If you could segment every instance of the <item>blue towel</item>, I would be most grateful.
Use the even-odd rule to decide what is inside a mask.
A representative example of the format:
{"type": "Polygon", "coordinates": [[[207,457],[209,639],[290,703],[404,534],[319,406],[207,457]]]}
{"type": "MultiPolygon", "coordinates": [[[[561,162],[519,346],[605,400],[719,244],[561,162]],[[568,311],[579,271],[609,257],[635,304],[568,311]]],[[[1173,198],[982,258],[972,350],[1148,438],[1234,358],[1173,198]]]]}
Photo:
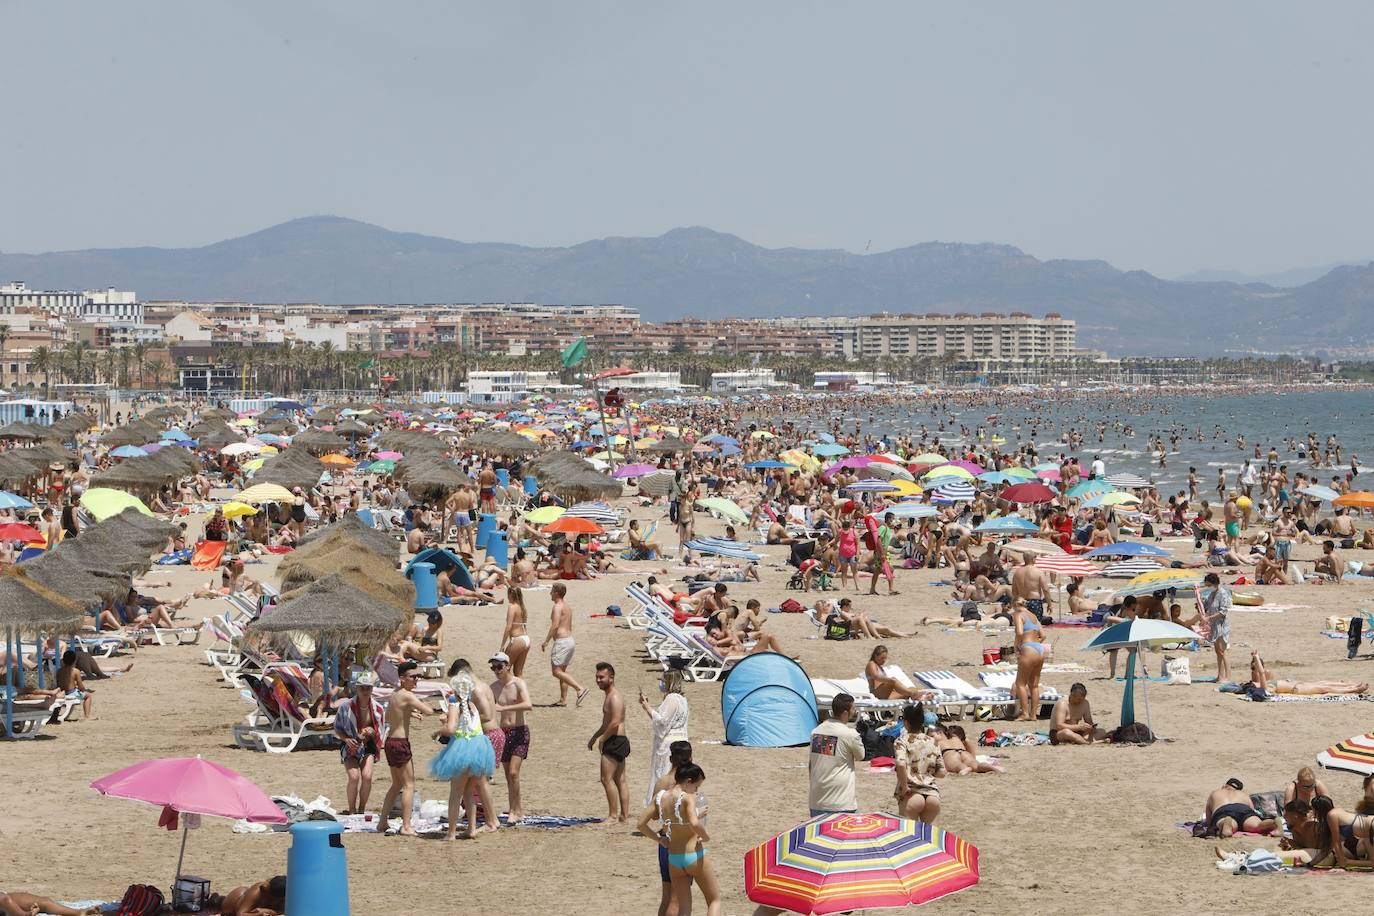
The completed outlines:
{"type": "Polygon", "coordinates": [[[184,549],[167,554],[159,558],[156,562],[160,565],[184,565],[190,562],[193,552],[193,548],[184,548],[184,549]]]}

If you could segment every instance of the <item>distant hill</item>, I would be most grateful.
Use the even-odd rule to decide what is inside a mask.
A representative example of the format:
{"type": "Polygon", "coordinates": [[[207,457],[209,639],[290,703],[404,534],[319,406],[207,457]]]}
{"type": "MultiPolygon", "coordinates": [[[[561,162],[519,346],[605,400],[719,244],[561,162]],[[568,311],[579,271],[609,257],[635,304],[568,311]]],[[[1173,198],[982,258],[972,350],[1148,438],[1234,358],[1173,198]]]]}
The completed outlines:
{"type": "Polygon", "coordinates": [[[537,248],[495,243],[469,243],[397,231],[339,217],[309,217],[196,249],[97,249],[39,254],[0,254],[0,280],[21,280],[39,288],[120,288],[136,290],[144,299],[172,298],[274,302],[387,303],[530,301],[549,303],[620,303],[640,308],[647,321],[692,315],[704,317],[981,311],[1056,312],[1079,321],[1079,342],[1116,353],[1193,354],[1240,350],[1275,351],[1368,344],[1374,337],[1366,316],[1374,313],[1374,265],[1338,267],[1316,280],[1288,290],[1261,284],[1167,281],[1141,271],[1123,272],[1102,261],[1039,260],[1012,246],[929,242],[886,252],[860,255],[838,250],[767,249],[707,228],[682,228],[654,238],[606,238],[563,248],[537,248]]]}
{"type": "Polygon", "coordinates": [[[1199,270],[1173,279],[1186,282],[1231,282],[1241,284],[1262,284],[1278,288],[1290,288],[1300,286],[1318,279],[1338,267],[1347,265],[1343,262],[1333,262],[1326,265],[1296,268],[1273,272],[1253,274],[1230,270],[1199,270]]]}

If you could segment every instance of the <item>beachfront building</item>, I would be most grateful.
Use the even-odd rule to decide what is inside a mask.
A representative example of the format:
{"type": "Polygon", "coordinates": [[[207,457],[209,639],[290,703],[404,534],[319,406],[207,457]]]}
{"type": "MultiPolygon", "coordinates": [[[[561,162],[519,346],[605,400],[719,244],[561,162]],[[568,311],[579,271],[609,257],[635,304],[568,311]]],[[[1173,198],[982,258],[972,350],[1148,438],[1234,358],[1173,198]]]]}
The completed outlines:
{"type": "Polygon", "coordinates": [[[964,358],[1036,360],[1072,357],[1077,347],[1076,322],[1052,312],[1038,318],[1025,313],[1016,312],[1006,315],[996,313],[914,314],[880,314],[851,318],[798,319],[798,325],[833,336],[840,352],[848,358],[964,358]]]}
{"type": "Polygon", "coordinates": [[[844,390],[860,387],[879,387],[893,385],[894,381],[889,373],[876,371],[857,371],[839,370],[837,371],[816,371],[813,375],[813,387],[817,389],[844,390]]]}
{"type": "Polygon", "coordinates": [[[779,381],[773,368],[756,368],[746,370],[721,372],[712,372],[710,387],[712,392],[723,392],[743,390],[785,387],[787,383],[779,381]]]}
{"type": "Polygon", "coordinates": [[[550,371],[474,370],[468,373],[466,390],[471,399],[486,401],[510,401],[520,399],[523,395],[533,391],[548,390],[560,387],[558,373],[550,371]]]}
{"type": "Polygon", "coordinates": [[[622,376],[609,381],[604,384],[629,390],[680,390],[688,386],[684,386],[681,380],[680,371],[640,371],[632,375],[622,376]]]}

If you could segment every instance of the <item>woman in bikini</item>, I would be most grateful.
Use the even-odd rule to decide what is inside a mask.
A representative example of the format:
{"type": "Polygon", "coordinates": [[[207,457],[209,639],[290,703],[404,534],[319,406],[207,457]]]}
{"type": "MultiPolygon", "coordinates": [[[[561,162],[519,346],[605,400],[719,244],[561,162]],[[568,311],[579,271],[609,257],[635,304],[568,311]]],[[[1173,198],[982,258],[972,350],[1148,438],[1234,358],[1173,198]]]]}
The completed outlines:
{"type": "Polygon", "coordinates": [[[1284,801],[1285,805],[1295,800],[1299,800],[1310,805],[1315,797],[1319,795],[1329,795],[1327,788],[1316,778],[1313,769],[1305,766],[1298,771],[1296,779],[1287,785],[1284,792],[1284,801]]]}
{"type": "Polygon", "coordinates": [[[707,904],[706,916],[718,916],[722,913],[721,895],[705,845],[711,839],[701,821],[697,803],[698,793],[705,780],[704,771],[693,762],[678,768],[674,787],[658,792],[654,803],[641,817],[638,827],[640,833],[667,847],[669,876],[680,913],[691,913],[691,891],[694,883],[701,889],[707,904]],[[650,828],[650,821],[658,819],[662,826],[662,834],[650,828]]]}
{"type": "Polygon", "coordinates": [[[1050,648],[1043,640],[1042,626],[1034,613],[1018,600],[1014,606],[1013,619],[1018,667],[1013,693],[1018,703],[1019,711],[1016,721],[1034,721],[1038,710],[1040,690],[1040,673],[1050,648]]]}
{"type": "Polygon", "coordinates": [[[930,691],[921,690],[903,685],[896,679],[885,673],[885,668],[889,655],[886,645],[878,645],[872,651],[865,668],[865,675],[870,691],[874,697],[885,700],[894,698],[913,699],[930,699],[932,695],[930,691]]]}
{"type": "MultiPolygon", "coordinates": [[[[1323,853],[1312,863],[1319,866],[1334,853],[1334,866],[1338,868],[1358,867],[1363,868],[1374,868],[1374,815],[1348,811],[1337,807],[1328,796],[1319,795],[1314,798],[1312,808],[1319,825],[1319,836],[1323,853]]],[[[1370,781],[1371,777],[1366,777],[1366,786],[1370,781]]]]}
{"type": "Polygon", "coordinates": [[[937,729],[934,736],[947,772],[954,775],[962,775],[978,773],[1004,772],[1004,768],[997,764],[980,762],[972,744],[962,727],[957,725],[949,725],[937,729]]]}
{"type": "Polygon", "coordinates": [[[522,590],[516,586],[511,586],[508,590],[508,603],[506,620],[502,635],[501,651],[505,652],[511,660],[512,671],[516,677],[521,677],[530,646],[530,638],[528,634],[528,613],[523,600],[522,590]]]}
{"type": "Polygon", "coordinates": [[[894,754],[897,783],[894,795],[900,816],[932,824],[940,811],[940,789],[934,780],[947,774],[944,757],[933,740],[925,732],[924,705],[918,704],[905,706],[902,714],[903,730],[895,743],[894,754]]]}

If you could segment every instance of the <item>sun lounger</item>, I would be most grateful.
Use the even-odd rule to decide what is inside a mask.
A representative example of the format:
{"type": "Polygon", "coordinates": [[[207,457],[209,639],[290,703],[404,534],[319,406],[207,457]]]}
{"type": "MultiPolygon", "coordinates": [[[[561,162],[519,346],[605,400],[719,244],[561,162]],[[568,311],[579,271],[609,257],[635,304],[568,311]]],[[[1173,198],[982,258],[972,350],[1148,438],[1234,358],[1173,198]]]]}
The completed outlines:
{"type": "MultiPolygon", "coordinates": [[[[1013,689],[1016,675],[1015,671],[993,671],[980,673],[980,678],[988,688],[996,690],[1005,690],[1009,691],[1013,689]]],[[[1056,688],[1051,687],[1041,684],[1040,699],[1042,703],[1054,703],[1060,699],[1060,695],[1056,688]]]]}
{"type": "Polygon", "coordinates": [[[870,693],[866,678],[862,677],[843,679],[832,679],[812,678],[811,682],[816,698],[818,711],[828,714],[834,697],[845,692],[854,698],[854,708],[860,711],[884,712],[896,714],[910,702],[904,699],[879,699],[870,693]]]}
{"type": "Polygon", "coordinates": [[[916,678],[939,693],[941,703],[965,708],[980,705],[986,705],[1006,707],[1015,705],[1015,701],[1010,692],[975,687],[952,672],[947,670],[913,672],[916,678]]]}
{"type": "Polygon", "coordinates": [[[279,680],[271,687],[262,679],[247,674],[244,678],[250,695],[256,703],[256,710],[249,714],[247,724],[233,726],[233,736],[236,744],[244,749],[261,750],[270,753],[288,753],[305,744],[333,745],[336,740],[332,730],[334,716],[311,716],[303,710],[292,694],[286,680],[279,680]]]}
{"type": "Polygon", "coordinates": [[[13,714],[13,734],[6,734],[4,730],[5,720],[3,714],[0,714],[0,737],[15,739],[31,739],[37,737],[51,717],[51,711],[45,708],[39,709],[22,710],[16,705],[13,714]]]}
{"type": "Polygon", "coordinates": [[[650,631],[663,637],[662,647],[656,656],[666,669],[670,666],[669,658],[679,659],[685,679],[695,682],[716,682],[738,661],[740,657],[728,657],[723,655],[700,634],[687,635],[681,628],[660,621],[650,631]]]}

